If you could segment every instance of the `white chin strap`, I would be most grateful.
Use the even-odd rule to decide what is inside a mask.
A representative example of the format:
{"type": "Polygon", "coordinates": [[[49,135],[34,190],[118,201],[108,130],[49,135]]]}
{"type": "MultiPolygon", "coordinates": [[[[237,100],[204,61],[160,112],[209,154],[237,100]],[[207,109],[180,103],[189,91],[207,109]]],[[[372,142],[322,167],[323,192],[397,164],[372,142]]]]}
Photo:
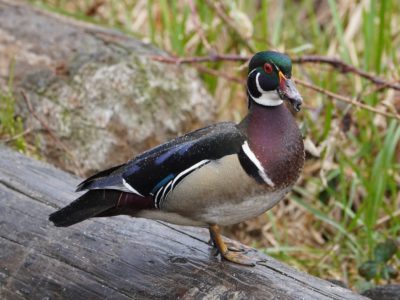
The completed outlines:
{"type": "Polygon", "coordinates": [[[257,73],[255,80],[256,80],[256,86],[258,91],[261,95],[260,97],[256,97],[252,95],[250,91],[248,89],[248,93],[252,100],[256,102],[257,104],[265,106],[277,106],[282,104],[283,102],[280,98],[277,91],[264,91],[260,85],[259,83],[259,79],[260,73],[257,73]]]}

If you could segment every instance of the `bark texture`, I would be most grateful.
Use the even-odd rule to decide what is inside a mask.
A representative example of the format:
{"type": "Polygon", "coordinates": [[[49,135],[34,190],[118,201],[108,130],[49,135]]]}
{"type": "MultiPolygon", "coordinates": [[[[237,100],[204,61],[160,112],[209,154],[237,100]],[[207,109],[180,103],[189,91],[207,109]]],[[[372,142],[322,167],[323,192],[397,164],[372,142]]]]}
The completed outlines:
{"type": "Polygon", "coordinates": [[[55,228],[47,219],[50,213],[72,201],[77,195],[72,191],[80,179],[65,172],[12,151],[0,147],[0,299],[204,299],[361,299],[365,298],[337,285],[300,272],[253,249],[250,253],[261,262],[254,268],[241,266],[215,258],[208,243],[208,231],[203,229],[175,226],[166,223],[120,216],[111,218],[92,219],[67,228],[55,228]]]}

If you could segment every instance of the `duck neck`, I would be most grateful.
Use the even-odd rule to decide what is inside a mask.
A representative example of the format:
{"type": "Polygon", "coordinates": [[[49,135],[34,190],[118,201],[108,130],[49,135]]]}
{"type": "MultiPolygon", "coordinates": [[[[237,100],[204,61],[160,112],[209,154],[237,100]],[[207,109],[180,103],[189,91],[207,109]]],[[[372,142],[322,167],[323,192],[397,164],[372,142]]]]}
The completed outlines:
{"type": "Polygon", "coordinates": [[[246,134],[248,146],[263,168],[265,173],[271,180],[274,187],[288,186],[294,183],[298,177],[304,162],[304,149],[301,134],[293,116],[287,107],[283,104],[275,106],[263,106],[256,103],[252,102],[249,108],[248,116],[239,125],[246,134]]]}

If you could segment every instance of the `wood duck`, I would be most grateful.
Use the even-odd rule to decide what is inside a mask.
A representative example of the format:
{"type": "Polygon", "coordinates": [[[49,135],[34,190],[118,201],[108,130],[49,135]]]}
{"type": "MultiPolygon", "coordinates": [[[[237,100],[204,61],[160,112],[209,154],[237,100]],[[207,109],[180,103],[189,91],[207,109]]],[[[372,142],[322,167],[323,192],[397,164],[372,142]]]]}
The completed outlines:
{"type": "Polygon", "coordinates": [[[87,179],[78,185],[77,191],[88,191],[67,206],[50,215],[49,219],[57,226],[69,226],[89,218],[111,216],[123,214],[135,217],[154,219],[181,225],[208,227],[213,244],[224,259],[240,264],[253,266],[254,262],[244,254],[231,247],[222,239],[218,225],[228,225],[235,224],[264,213],[279,202],[295,183],[299,176],[304,163],[304,149],[302,136],[292,114],[282,100],[288,100],[296,112],[300,110],[302,99],[291,79],[291,61],[289,57],[281,53],[265,50],[254,55],[250,62],[247,80],[248,114],[239,124],[228,122],[218,123],[189,133],[144,152],[128,162],[100,172],[87,179]]]}

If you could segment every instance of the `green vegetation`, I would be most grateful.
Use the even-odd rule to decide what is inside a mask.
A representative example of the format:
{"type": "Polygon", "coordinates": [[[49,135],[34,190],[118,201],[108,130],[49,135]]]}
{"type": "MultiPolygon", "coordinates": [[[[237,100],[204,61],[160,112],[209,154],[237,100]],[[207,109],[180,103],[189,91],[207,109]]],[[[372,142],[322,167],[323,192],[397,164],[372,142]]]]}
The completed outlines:
{"type": "Polygon", "coordinates": [[[11,145],[20,151],[24,151],[26,147],[26,144],[23,133],[24,131],[22,119],[15,114],[15,98],[13,92],[13,66],[11,66],[10,78],[8,82],[8,86],[6,90],[2,91],[0,88],[0,143],[3,141],[11,145]]]}
{"type": "Polygon", "coordinates": [[[381,279],[389,280],[398,277],[398,271],[389,264],[388,264],[392,258],[398,250],[396,243],[392,240],[388,240],[383,243],[379,243],[374,250],[374,258],[371,260],[365,262],[359,267],[358,271],[361,276],[368,280],[374,279],[378,282],[380,278],[381,279]]]}
{"type": "MultiPolygon", "coordinates": [[[[351,286],[362,287],[365,282],[356,270],[368,261],[376,261],[376,248],[387,239],[397,239],[400,235],[400,158],[399,151],[400,127],[398,121],[330,99],[325,95],[299,86],[305,100],[305,109],[298,116],[311,152],[301,180],[290,197],[292,201],[282,203],[262,217],[235,231],[236,235],[247,243],[251,242],[268,253],[321,277],[341,279],[351,286]],[[243,231],[252,232],[252,240],[243,231]]],[[[250,55],[256,51],[271,49],[284,51],[293,57],[311,54],[336,57],[367,72],[386,78],[388,82],[399,81],[400,32],[398,26],[400,7],[394,0],[346,1],[317,1],[313,0],[286,2],[276,0],[262,1],[205,1],[195,0],[191,1],[89,0],[37,0],[31,2],[53,10],[119,29],[145,41],[153,43],[176,56],[203,56],[212,53],[250,55]]],[[[333,92],[353,98],[386,111],[395,112],[400,109],[400,92],[377,86],[353,73],[345,73],[323,64],[301,64],[294,67],[293,76],[333,92]]],[[[239,62],[218,62],[202,63],[203,67],[219,71],[219,76],[202,73],[203,80],[218,102],[220,119],[239,119],[246,108],[244,91],[241,85],[226,77],[245,78],[244,67],[239,62]]],[[[400,264],[399,250],[390,257],[390,268],[398,271],[400,264]]],[[[372,276],[377,284],[387,278],[375,271],[372,276]]],[[[2,125],[14,121],[2,121],[2,125]]],[[[378,263],[386,264],[386,260],[378,263]]]]}

